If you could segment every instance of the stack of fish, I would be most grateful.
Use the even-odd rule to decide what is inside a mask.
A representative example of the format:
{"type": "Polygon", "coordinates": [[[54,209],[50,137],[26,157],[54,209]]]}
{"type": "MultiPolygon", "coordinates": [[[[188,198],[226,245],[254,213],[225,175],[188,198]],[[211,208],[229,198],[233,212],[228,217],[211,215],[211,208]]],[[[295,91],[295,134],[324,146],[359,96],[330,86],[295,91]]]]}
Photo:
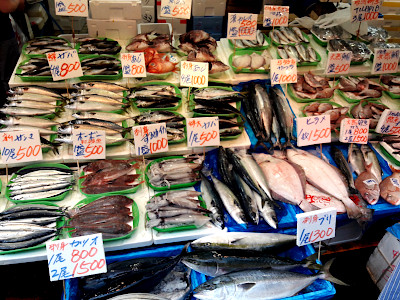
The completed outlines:
{"type": "Polygon", "coordinates": [[[26,47],[24,49],[26,54],[31,55],[44,55],[49,52],[59,51],[70,50],[72,49],[69,43],[65,39],[52,37],[38,37],[36,38],[31,40],[26,43],[26,47]]]}
{"type": "Polygon", "coordinates": [[[267,50],[265,50],[260,54],[253,52],[250,56],[249,54],[239,55],[234,55],[232,59],[232,65],[237,69],[235,70],[239,72],[243,69],[249,68],[252,71],[263,68],[266,72],[269,68],[270,62],[272,58],[270,54],[267,50]]]}
{"type": "Polygon", "coordinates": [[[234,46],[234,47],[242,49],[251,48],[255,48],[264,47],[268,46],[268,42],[266,39],[264,34],[259,30],[257,30],[256,35],[256,40],[236,39],[231,41],[234,46]]]}
{"type": "Polygon", "coordinates": [[[202,167],[204,156],[195,155],[191,156],[179,158],[171,158],[156,162],[152,162],[147,172],[148,179],[150,184],[156,187],[166,187],[170,188],[175,185],[195,182],[200,180],[198,172],[202,167]]]}
{"type": "Polygon", "coordinates": [[[348,77],[340,76],[339,83],[338,87],[343,93],[347,98],[358,100],[366,99],[371,98],[380,98],[382,95],[383,87],[377,83],[367,78],[363,77],[356,77],[350,76],[348,77]]]}
{"type": "Polygon", "coordinates": [[[382,27],[368,26],[368,33],[359,37],[369,42],[386,42],[386,41],[389,37],[388,32],[383,28],[382,27]]]}
{"type": "Polygon", "coordinates": [[[305,47],[302,43],[298,43],[294,45],[289,45],[279,46],[277,49],[278,56],[283,59],[293,58],[294,59],[299,63],[313,62],[317,62],[321,59],[318,59],[316,51],[310,46],[305,47]]]}
{"type": "Polygon", "coordinates": [[[15,177],[10,180],[7,186],[7,194],[12,201],[20,201],[45,199],[59,196],[72,189],[73,181],[74,177],[71,169],[54,166],[41,166],[39,167],[32,167],[21,169],[15,173],[15,177]]]}
{"type": "Polygon", "coordinates": [[[67,213],[69,219],[67,227],[70,227],[74,228],[70,231],[72,236],[79,236],[102,233],[103,239],[107,239],[119,237],[129,234],[133,230],[132,225],[132,208],[133,200],[125,196],[119,195],[103,197],[78,208],[70,209],[67,213]]]}
{"type": "Polygon", "coordinates": [[[302,112],[307,116],[330,115],[331,129],[334,130],[338,128],[340,128],[341,121],[345,118],[347,117],[347,112],[348,114],[349,108],[347,107],[334,107],[331,103],[317,102],[313,102],[308,105],[304,108],[302,112]]]}
{"type": "Polygon", "coordinates": [[[281,139],[285,140],[284,146],[291,146],[291,141],[295,139],[293,135],[293,121],[294,117],[284,94],[278,87],[270,88],[270,93],[268,94],[265,87],[259,84],[252,83],[247,87],[248,91],[247,96],[243,99],[242,103],[246,118],[255,136],[258,141],[257,146],[259,145],[268,146],[263,143],[270,143],[272,146],[272,135],[275,139],[274,147],[278,146],[282,148],[281,139]]]}
{"type": "Polygon", "coordinates": [[[145,62],[146,68],[146,72],[153,74],[163,74],[176,71],[178,62],[172,62],[169,55],[160,55],[157,50],[156,50],[152,48],[146,48],[144,51],[145,62]]]}
{"type": "Polygon", "coordinates": [[[143,51],[148,48],[152,48],[161,53],[172,52],[171,37],[167,34],[159,34],[154,31],[147,33],[142,33],[135,36],[130,43],[126,46],[126,50],[131,51],[143,51]]]}
{"type": "Polygon", "coordinates": [[[142,85],[134,89],[128,97],[133,100],[137,108],[143,108],[147,109],[158,108],[173,108],[177,106],[181,100],[181,94],[177,94],[176,87],[172,85],[150,85],[142,85]]]}
{"type": "Polygon", "coordinates": [[[79,43],[79,47],[78,52],[80,54],[104,54],[115,55],[119,53],[121,49],[121,47],[118,43],[118,42],[110,39],[104,38],[105,39],[97,38],[86,37],[84,38],[78,38],[75,43],[79,43]]]}
{"type": "Polygon", "coordinates": [[[361,100],[360,102],[351,109],[351,113],[354,118],[359,119],[369,119],[370,123],[369,128],[371,129],[375,129],[378,122],[382,114],[385,109],[389,108],[381,103],[375,101],[369,102],[366,100],[361,100]]]}
{"type": "Polygon", "coordinates": [[[352,53],[352,57],[351,61],[354,62],[364,62],[369,59],[372,53],[365,43],[358,41],[351,40],[335,39],[331,39],[328,43],[328,48],[327,46],[328,51],[351,51],[352,53]]]}
{"type": "Polygon", "coordinates": [[[0,213],[0,250],[4,251],[28,248],[43,244],[47,241],[54,239],[57,235],[58,231],[56,227],[56,222],[65,215],[60,207],[38,204],[27,204],[14,206],[0,213]]]}
{"type": "Polygon", "coordinates": [[[316,25],[314,25],[311,30],[311,31],[317,38],[323,42],[328,42],[329,40],[336,39],[346,39],[351,38],[351,34],[346,31],[340,26],[335,26],[327,28],[323,28],[316,25]]]}
{"type": "Polygon", "coordinates": [[[289,44],[300,43],[309,43],[309,39],[304,36],[301,30],[297,27],[281,27],[278,29],[271,30],[269,34],[273,42],[277,44],[285,45],[289,44]]]}
{"type": "Polygon", "coordinates": [[[110,192],[121,191],[131,189],[141,184],[140,175],[135,171],[141,167],[141,163],[135,159],[130,160],[101,160],[90,163],[83,168],[83,175],[79,178],[85,180],[80,184],[82,192],[86,194],[100,194],[110,192]]]}
{"type": "Polygon", "coordinates": [[[331,88],[329,84],[329,79],[321,76],[314,75],[310,72],[303,75],[299,75],[296,83],[292,84],[294,91],[295,95],[303,99],[319,99],[323,98],[324,99],[331,98],[334,93],[334,88],[331,88]]]}
{"type": "Polygon", "coordinates": [[[121,61],[114,57],[101,55],[93,58],[88,58],[81,60],[81,65],[84,76],[93,75],[118,75],[121,71],[121,61]]]}
{"type": "Polygon", "coordinates": [[[386,85],[387,91],[394,94],[400,95],[400,76],[387,75],[383,75],[381,78],[381,82],[386,85]]]}
{"type": "Polygon", "coordinates": [[[20,71],[19,76],[52,76],[51,74],[50,67],[48,63],[47,58],[30,58],[29,60],[24,63],[22,63],[17,67],[20,71]]]}
{"type": "Polygon", "coordinates": [[[150,228],[155,227],[159,229],[169,229],[184,226],[188,226],[193,225],[197,228],[204,226],[207,222],[211,220],[209,217],[203,214],[210,212],[208,210],[202,207],[198,198],[201,193],[195,191],[185,190],[180,190],[176,191],[170,191],[163,194],[153,196],[146,205],[147,214],[149,219],[146,226],[150,228]]]}

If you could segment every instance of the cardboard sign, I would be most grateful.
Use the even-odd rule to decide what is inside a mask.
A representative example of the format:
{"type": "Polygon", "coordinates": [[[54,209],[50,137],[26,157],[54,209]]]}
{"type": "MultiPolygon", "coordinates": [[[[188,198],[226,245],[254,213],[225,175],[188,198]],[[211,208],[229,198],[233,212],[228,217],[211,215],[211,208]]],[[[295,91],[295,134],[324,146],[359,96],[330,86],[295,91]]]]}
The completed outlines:
{"type": "Polygon", "coordinates": [[[375,129],[376,132],[384,134],[396,135],[400,135],[400,111],[398,110],[392,110],[386,109],[382,114],[375,129]]]}
{"type": "Polygon", "coordinates": [[[104,130],[73,130],[72,134],[73,148],[73,159],[106,159],[106,135],[104,130]]]}
{"type": "Polygon", "coordinates": [[[331,143],[331,132],[330,115],[320,115],[318,116],[296,118],[297,136],[297,146],[301,147],[309,145],[325,143],[331,143]]]}
{"type": "Polygon", "coordinates": [[[209,64],[206,62],[201,62],[181,61],[180,81],[180,85],[187,87],[208,87],[208,78],[209,64]]]}
{"type": "Polygon", "coordinates": [[[374,53],[374,57],[373,64],[371,72],[373,74],[396,73],[398,72],[398,66],[400,55],[400,48],[386,49],[379,49],[375,48],[374,53]]]}
{"type": "Polygon", "coordinates": [[[236,39],[255,40],[257,39],[256,35],[257,29],[257,14],[239,13],[228,13],[228,17],[227,38],[230,39],[236,39]]]}
{"type": "Polygon", "coordinates": [[[266,27],[283,26],[287,27],[288,25],[289,10],[289,6],[278,6],[264,5],[264,17],[263,26],[266,27]]]}
{"type": "Polygon", "coordinates": [[[352,57],[352,52],[350,51],[337,51],[333,52],[329,52],[328,55],[327,63],[325,71],[325,74],[329,75],[334,74],[334,75],[341,74],[347,74],[349,71],[350,66],[352,57]]]}
{"type": "Polygon", "coordinates": [[[378,19],[380,9],[382,2],[382,0],[355,0],[351,1],[351,21],[352,23],[357,22],[369,21],[378,19]]]}
{"type": "Polygon", "coordinates": [[[143,155],[169,151],[168,150],[168,140],[167,136],[166,123],[159,123],[157,124],[153,124],[137,126],[133,127],[132,132],[133,130],[136,155],[143,155]]]}
{"type": "Polygon", "coordinates": [[[124,78],[125,77],[146,77],[146,68],[144,54],[143,52],[139,53],[121,53],[122,73],[124,78]]]}
{"type": "Polygon", "coordinates": [[[61,51],[46,53],[47,58],[50,68],[53,79],[53,81],[63,80],[66,79],[79,77],[83,76],[83,72],[76,48],[72,50],[61,51]]]}
{"type": "Polygon", "coordinates": [[[186,19],[190,19],[191,17],[191,11],[192,1],[190,0],[161,0],[161,2],[160,17],[175,18],[186,19]]]}
{"type": "Polygon", "coordinates": [[[88,1],[86,0],[54,0],[55,2],[55,15],[68,16],[88,17],[88,1]]]}
{"type": "Polygon", "coordinates": [[[101,234],[94,234],[85,236],[46,242],[46,248],[50,280],[54,281],[80,277],[102,273],[107,273],[107,268],[105,258],[102,236],[101,234]]]}
{"type": "Polygon", "coordinates": [[[219,121],[218,117],[202,117],[198,118],[187,118],[187,143],[188,147],[196,147],[215,146],[219,146],[220,144],[219,125],[219,121]]]}
{"type": "Polygon", "coordinates": [[[337,216],[336,208],[326,208],[318,210],[299,214],[296,214],[297,222],[297,238],[296,243],[298,247],[336,237],[335,236],[336,222],[336,214],[337,216]]]}
{"type": "Polygon", "coordinates": [[[20,162],[39,161],[43,159],[42,154],[39,131],[37,130],[31,130],[29,131],[17,131],[7,132],[1,133],[0,143],[1,155],[1,159],[2,163],[7,164],[20,162]]]}
{"type": "Polygon", "coordinates": [[[296,60],[292,58],[288,59],[272,59],[271,62],[270,66],[271,72],[271,85],[280,84],[290,83],[294,83],[297,82],[297,67],[296,60]]]}
{"type": "Polygon", "coordinates": [[[367,144],[368,140],[369,127],[370,121],[369,119],[354,119],[346,118],[341,121],[339,141],[343,143],[350,143],[367,144]]]}

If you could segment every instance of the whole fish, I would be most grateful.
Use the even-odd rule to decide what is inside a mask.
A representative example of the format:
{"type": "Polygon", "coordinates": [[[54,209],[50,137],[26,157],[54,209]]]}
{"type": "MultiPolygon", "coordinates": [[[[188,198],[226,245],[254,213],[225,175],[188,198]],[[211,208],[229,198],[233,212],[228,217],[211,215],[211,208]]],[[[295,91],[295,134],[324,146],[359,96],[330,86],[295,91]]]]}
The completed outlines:
{"type": "Polygon", "coordinates": [[[88,118],[86,119],[77,119],[68,121],[68,124],[73,125],[81,125],[83,124],[97,126],[103,127],[121,132],[126,131],[127,129],[115,123],[110,121],[93,118],[88,118]]]}
{"type": "Polygon", "coordinates": [[[49,129],[31,126],[15,125],[11,126],[8,126],[0,128],[0,132],[17,131],[36,130],[38,130],[40,135],[43,136],[48,136],[57,133],[54,131],[49,129]]]}
{"type": "Polygon", "coordinates": [[[91,94],[85,94],[87,95],[82,95],[76,96],[71,99],[71,101],[96,102],[108,104],[113,105],[123,105],[122,101],[117,99],[106,96],[97,95],[91,94]]]}
{"type": "Polygon", "coordinates": [[[254,198],[253,197],[252,191],[250,188],[236,172],[233,172],[233,176],[237,187],[238,193],[237,195],[239,199],[242,208],[248,220],[252,223],[256,225],[258,225],[259,221],[259,216],[257,204],[254,198]]]}
{"type": "Polygon", "coordinates": [[[96,112],[86,111],[88,112],[80,111],[82,112],[77,112],[72,114],[73,117],[77,119],[89,119],[94,118],[102,120],[106,120],[112,122],[121,122],[125,120],[131,119],[131,117],[129,116],[124,115],[115,113],[105,112],[96,112]]]}
{"type": "Polygon", "coordinates": [[[100,89],[115,92],[127,91],[129,89],[125,87],[117,84],[106,82],[94,81],[92,82],[82,82],[72,85],[76,88],[80,90],[81,89],[100,89]]]}
{"type": "Polygon", "coordinates": [[[76,101],[74,102],[64,106],[66,108],[83,112],[94,111],[112,111],[120,109],[125,107],[126,106],[107,104],[103,103],[89,102],[80,101],[76,101]]]}
{"type": "Polygon", "coordinates": [[[86,89],[78,90],[77,92],[73,93],[71,93],[71,96],[74,97],[85,95],[91,95],[89,94],[96,95],[104,96],[120,100],[121,102],[124,97],[122,92],[115,92],[102,89],[94,88],[90,89],[86,89]]]}
{"type": "Polygon", "coordinates": [[[127,294],[116,296],[108,299],[111,300],[169,300],[171,299],[167,298],[153,294],[149,293],[127,293],[127,294]]]}
{"type": "Polygon", "coordinates": [[[371,171],[377,179],[379,184],[382,180],[382,169],[381,169],[379,161],[375,153],[372,149],[368,144],[362,144],[360,148],[363,155],[364,159],[366,165],[372,164],[371,171]]]}
{"type": "Polygon", "coordinates": [[[72,134],[73,130],[84,130],[105,131],[105,134],[109,136],[112,135],[121,135],[121,132],[118,130],[116,130],[99,126],[86,124],[77,124],[73,125],[62,125],[58,127],[58,133],[63,134],[72,134]]]}
{"type": "Polygon", "coordinates": [[[211,211],[211,222],[220,229],[224,229],[225,225],[224,226],[223,203],[220,197],[213,184],[210,183],[208,179],[203,172],[200,172],[201,178],[201,182],[200,189],[202,192],[202,197],[206,204],[207,209],[211,211]]]}
{"type": "Polygon", "coordinates": [[[22,95],[27,93],[36,94],[40,95],[53,97],[58,98],[62,98],[62,96],[56,92],[48,88],[41,86],[30,85],[28,86],[20,86],[11,88],[10,91],[11,94],[15,94],[22,95]]]}
{"type": "Polygon", "coordinates": [[[306,200],[311,204],[316,207],[320,209],[333,207],[336,208],[338,214],[342,213],[346,213],[346,209],[343,203],[339,200],[334,197],[322,192],[307,182],[305,191],[306,195],[306,200]]]}
{"type": "Polygon", "coordinates": [[[399,205],[400,203],[400,173],[398,170],[392,169],[393,173],[382,181],[380,182],[379,186],[380,192],[380,196],[389,203],[393,205],[399,205]]]}
{"type": "Polygon", "coordinates": [[[360,149],[357,145],[350,144],[349,146],[348,155],[350,164],[354,172],[358,175],[365,171],[365,163],[363,155],[360,149]]]}
{"type": "Polygon", "coordinates": [[[27,108],[21,107],[2,107],[4,108],[0,108],[0,111],[4,113],[5,114],[15,116],[33,116],[46,115],[54,113],[54,111],[53,110],[45,109],[27,108]]]}
{"type": "Polygon", "coordinates": [[[0,250],[13,250],[31,247],[44,243],[47,241],[51,240],[56,236],[55,232],[43,236],[31,239],[26,241],[16,242],[0,242],[0,250]]]}
{"type": "Polygon", "coordinates": [[[255,104],[257,107],[257,111],[259,112],[265,135],[266,140],[267,142],[271,142],[272,120],[272,106],[268,95],[266,91],[261,85],[257,84],[254,87],[255,94],[254,95],[255,104]]]}
{"type": "Polygon", "coordinates": [[[6,107],[21,107],[30,108],[43,109],[54,110],[58,108],[59,106],[54,102],[44,102],[25,100],[20,100],[10,101],[10,100],[3,105],[6,107]]]}
{"type": "Polygon", "coordinates": [[[363,199],[367,201],[370,205],[376,204],[379,199],[380,193],[379,184],[378,180],[371,170],[372,166],[372,164],[368,164],[370,165],[366,165],[366,170],[359,175],[356,179],[355,184],[355,186],[360,193],[363,199]]]}
{"type": "Polygon", "coordinates": [[[13,200],[35,200],[44,198],[48,198],[57,196],[62,194],[72,189],[70,188],[62,188],[64,189],[52,190],[51,190],[43,192],[32,193],[28,194],[24,194],[12,196],[10,198],[13,200]]]}
{"type": "Polygon", "coordinates": [[[332,156],[336,164],[346,179],[346,181],[349,187],[349,192],[352,194],[356,194],[357,192],[355,185],[353,176],[349,166],[343,154],[340,149],[334,146],[331,146],[331,150],[332,156]]]}
{"type": "Polygon", "coordinates": [[[58,125],[60,123],[53,121],[49,120],[40,118],[29,117],[25,116],[7,116],[9,117],[0,118],[0,124],[8,126],[14,126],[18,125],[23,126],[28,126],[44,128],[49,128],[52,126],[58,125]]]}

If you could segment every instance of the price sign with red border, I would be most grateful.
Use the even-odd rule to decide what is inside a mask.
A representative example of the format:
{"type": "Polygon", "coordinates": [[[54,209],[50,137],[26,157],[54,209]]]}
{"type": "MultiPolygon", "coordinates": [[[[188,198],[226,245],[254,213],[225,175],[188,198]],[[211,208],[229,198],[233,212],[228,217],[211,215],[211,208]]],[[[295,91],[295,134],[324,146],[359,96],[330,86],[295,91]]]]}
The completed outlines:
{"type": "Polygon", "coordinates": [[[46,53],[47,58],[50,68],[53,79],[55,81],[79,77],[83,76],[83,73],[77,51],[78,50],[74,49],[70,50],[61,51],[46,53]]]}
{"type": "Polygon", "coordinates": [[[147,125],[135,126],[132,129],[134,137],[135,149],[137,155],[144,155],[151,154],[168,151],[168,140],[167,136],[166,123],[159,123],[155,124],[151,124],[147,125]]]}
{"type": "Polygon", "coordinates": [[[228,13],[228,17],[227,38],[230,39],[236,39],[255,40],[257,39],[256,35],[257,31],[257,14],[237,13],[228,13]]]}
{"type": "Polygon", "coordinates": [[[1,161],[5,164],[24,162],[33,161],[39,161],[43,159],[42,154],[39,131],[37,130],[32,130],[30,131],[17,131],[7,132],[1,133],[0,143],[1,155],[1,161]]]}
{"type": "Polygon", "coordinates": [[[191,17],[191,12],[192,0],[161,0],[160,18],[161,17],[173,18],[186,19],[190,19],[191,17]]]}
{"type": "Polygon", "coordinates": [[[397,73],[398,71],[398,66],[400,58],[400,48],[386,49],[381,49],[375,48],[374,53],[374,57],[371,74],[397,73]]]}
{"type": "Polygon", "coordinates": [[[88,17],[88,1],[86,0],[54,0],[55,4],[55,11],[56,15],[67,16],[88,17]]]}
{"type": "Polygon", "coordinates": [[[288,25],[289,10],[289,6],[278,6],[264,5],[264,18],[263,25],[264,27],[285,26],[287,27],[288,25]]]}
{"type": "Polygon", "coordinates": [[[199,118],[187,118],[187,143],[188,147],[195,147],[216,146],[220,146],[219,123],[219,117],[201,117],[199,118]]]}
{"type": "Polygon", "coordinates": [[[124,78],[125,77],[146,77],[146,68],[144,55],[143,51],[139,53],[121,53],[122,73],[124,78]]]}
{"type": "Polygon", "coordinates": [[[316,144],[327,143],[331,143],[331,132],[330,115],[318,115],[320,116],[302,117],[296,119],[297,135],[297,144],[299,147],[316,144]]]}
{"type": "Polygon", "coordinates": [[[350,143],[367,144],[368,140],[369,127],[370,121],[369,119],[354,119],[346,118],[341,121],[339,141],[343,143],[350,143]]]}
{"type": "Polygon", "coordinates": [[[270,67],[271,71],[271,85],[280,84],[290,83],[294,83],[297,82],[297,67],[296,60],[292,58],[288,59],[273,59],[272,58],[270,67]]]}
{"type": "Polygon", "coordinates": [[[350,51],[337,51],[333,52],[329,52],[328,55],[327,63],[326,67],[325,74],[329,75],[334,74],[334,75],[339,74],[347,74],[349,71],[350,66],[352,57],[352,52],[350,51]]]}
{"type": "Polygon", "coordinates": [[[106,136],[105,131],[95,130],[73,130],[72,134],[73,148],[73,159],[86,159],[84,160],[93,159],[106,159],[106,136]]]}

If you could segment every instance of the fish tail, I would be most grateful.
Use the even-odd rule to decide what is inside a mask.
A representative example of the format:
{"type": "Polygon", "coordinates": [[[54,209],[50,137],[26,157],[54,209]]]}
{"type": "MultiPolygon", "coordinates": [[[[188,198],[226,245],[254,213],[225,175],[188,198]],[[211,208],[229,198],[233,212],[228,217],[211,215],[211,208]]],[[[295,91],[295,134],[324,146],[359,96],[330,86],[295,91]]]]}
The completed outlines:
{"type": "Polygon", "coordinates": [[[317,252],[307,257],[303,260],[302,259],[302,264],[303,262],[306,268],[307,268],[316,270],[321,271],[323,270],[323,266],[317,262],[318,254],[317,252]]]}
{"type": "Polygon", "coordinates": [[[334,277],[329,271],[330,268],[334,260],[334,258],[330,260],[322,267],[321,276],[322,278],[333,283],[345,286],[349,286],[349,285],[334,277]]]}
{"type": "Polygon", "coordinates": [[[261,140],[258,140],[254,148],[255,149],[260,146],[261,146],[266,149],[266,150],[270,155],[270,150],[267,146],[266,144],[265,146],[265,141],[261,140]]]}

